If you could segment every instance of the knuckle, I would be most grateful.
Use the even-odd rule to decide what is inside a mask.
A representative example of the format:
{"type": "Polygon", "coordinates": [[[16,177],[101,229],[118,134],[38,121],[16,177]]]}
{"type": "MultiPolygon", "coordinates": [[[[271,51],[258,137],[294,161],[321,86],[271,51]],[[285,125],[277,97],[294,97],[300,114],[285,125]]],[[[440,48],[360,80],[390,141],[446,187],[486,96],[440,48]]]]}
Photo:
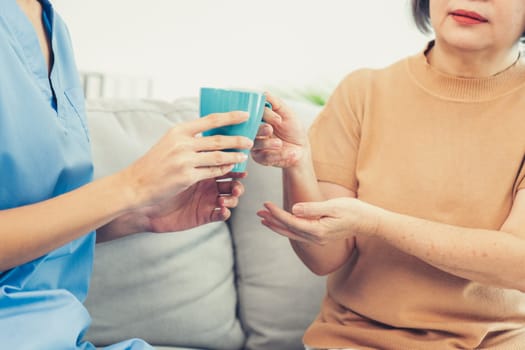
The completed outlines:
{"type": "Polygon", "coordinates": [[[228,207],[232,208],[237,206],[239,202],[238,198],[233,197],[231,198],[227,201],[227,203],[228,207]]]}
{"type": "Polygon", "coordinates": [[[178,169],[180,169],[180,173],[184,183],[186,184],[191,182],[193,177],[193,169],[188,166],[183,165],[178,169]]]}
{"type": "Polygon", "coordinates": [[[221,147],[223,143],[223,136],[218,135],[211,138],[211,147],[216,150],[217,149],[221,149],[221,147]]]}
{"type": "Polygon", "coordinates": [[[247,138],[240,136],[235,136],[235,138],[233,140],[235,146],[239,148],[244,148],[248,145],[247,138]]]}
{"type": "Polygon", "coordinates": [[[222,152],[215,152],[214,158],[213,160],[213,164],[218,165],[223,165],[225,162],[226,164],[226,154],[225,154],[222,152]]]}
{"type": "Polygon", "coordinates": [[[328,240],[328,235],[325,230],[322,230],[318,232],[317,236],[316,236],[319,242],[327,242],[328,240]]]}
{"type": "Polygon", "coordinates": [[[187,162],[184,161],[184,157],[178,156],[178,152],[174,151],[171,156],[171,164],[172,170],[178,172],[183,173],[187,167],[188,166],[187,162]]]}
{"type": "Polygon", "coordinates": [[[245,191],[245,187],[244,186],[241,182],[237,181],[235,184],[235,189],[239,195],[243,195],[245,191]]]}
{"type": "Polygon", "coordinates": [[[247,116],[247,112],[241,111],[234,111],[233,113],[232,111],[232,116],[236,119],[245,119],[247,116]]]}
{"type": "Polygon", "coordinates": [[[168,130],[167,135],[170,138],[172,138],[176,140],[180,140],[181,138],[185,136],[185,129],[183,125],[175,125],[168,130]]]}
{"type": "Polygon", "coordinates": [[[219,167],[217,167],[215,168],[215,172],[214,176],[220,176],[226,174],[232,167],[229,165],[223,165],[219,167]]]}
{"type": "Polygon", "coordinates": [[[207,116],[207,121],[209,122],[209,126],[212,128],[218,127],[220,123],[220,114],[216,113],[214,113],[207,116]]]}
{"type": "Polygon", "coordinates": [[[180,126],[178,125],[174,125],[176,126],[172,126],[168,131],[168,135],[173,136],[179,133],[180,126]]]}

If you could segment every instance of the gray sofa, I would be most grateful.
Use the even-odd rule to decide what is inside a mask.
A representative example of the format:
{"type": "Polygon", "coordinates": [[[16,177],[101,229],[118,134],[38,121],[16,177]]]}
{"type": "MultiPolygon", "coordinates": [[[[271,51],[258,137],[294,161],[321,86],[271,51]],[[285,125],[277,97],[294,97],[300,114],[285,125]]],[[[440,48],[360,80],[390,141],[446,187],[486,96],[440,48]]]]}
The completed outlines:
{"type": "MultiPolygon", "coordinates": [[[[316,315],[325,289],[325,280],[309,272],[294,254],[287,240],[262,226],[256,214],[263,202],[269,200],[281,203],[280,170],[248,163],[249,176],[243,180],[247,191],[227,223],[214,223],[183,232],[164,234],[144,233],[97,245],[93,278],[86,305],[94,322],[85,337],[100,347],[126,339],[138,337],[146,340],[159,349],[262,350],[303,350],[301,339],[304,330],[316,315]]],[[[198,117],[198,102],[194,97],[167,102],[148,100],[92,100],[87,103],[88,122],[90,130],[96,177],[112,173],[124,167],[142,154],[173,124],[198,117]]],[[[302,116],[306,127],[320,109],[307,103],[290,101],[290,105],[302,116]]]]}

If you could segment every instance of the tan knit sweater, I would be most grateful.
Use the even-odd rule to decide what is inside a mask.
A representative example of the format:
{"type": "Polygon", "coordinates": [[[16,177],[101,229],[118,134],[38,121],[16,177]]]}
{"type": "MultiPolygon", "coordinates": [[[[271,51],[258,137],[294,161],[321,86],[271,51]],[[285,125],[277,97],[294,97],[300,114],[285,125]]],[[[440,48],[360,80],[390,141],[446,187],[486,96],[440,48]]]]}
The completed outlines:
{"type": "MultiPolygon", "coordinates": [[[[499,229],[508,215],[517,191],[525,186],[523,165],[525,152],[525,62],[521,61],[498,75],[481,79],[465,79],[445,75],[429,67],[424,52],[381,70],[359,70],[343,80],[309,131],[318,180],[339,184],[355,191],[362,200],[392,211],[434,221],[472,228],[499,229]]],[[[525,349],[525,293],[498,288],[466,280],[437,269],[378,240],[358,239],[356,253],[344,266],[329,276],[326,295],[319,316],[305,333],[304,342],[311,347],[404,350],[491,349],[511,350],[525,349]]]]}

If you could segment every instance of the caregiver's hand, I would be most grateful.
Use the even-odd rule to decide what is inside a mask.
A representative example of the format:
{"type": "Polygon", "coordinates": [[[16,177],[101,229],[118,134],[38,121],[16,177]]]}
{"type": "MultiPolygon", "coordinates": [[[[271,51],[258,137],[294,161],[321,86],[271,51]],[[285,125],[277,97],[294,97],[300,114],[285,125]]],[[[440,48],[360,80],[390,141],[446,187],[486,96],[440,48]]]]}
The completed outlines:
{"type": "Polygon", "coordinates": [[[248,119],[248,112],[231,112],[214,114],[191,121],[179,124],[169,131],[142,157],[118,174],[131,203],[130,209],[136,209],[146,206],[152,206],[170,200],[201,180],[212,179],[225,175],[232,170],[234,164],[244,161],[248,157],[240,152],[226,152],[225,149],[249,149],[254,144],[250,139],[239,136],[209,136],[205,137],[200,135],[203,131],[222,126],[241,123],[248,119]]]}
{"type": "Polygon", "coordinates": [[[295,166],[308,152],[308,143],[306,133],[302,125],[299,120],[291,110],[278,98],[266,92],[267,99],[272,105],[272,110],[266,107],[263,119],[264,122],[259,129],[251,154],[254,160],[260,164],[284,168],[295,166]]]}
{"type": "Polygon", "coordinates": [[[240,196],[244,193],[244,185],[238,180],[245,177],[246,173],[234,172],[218,178],[201,180],[175,196],[159,202],[154,205],[143,207],[137,210],[130,211],[126,214],[119,217],[108,224],[101,227],[97,230],[97,243],[111,240],[134,233],[145,232],[165,233],[186,230],[212,222],[227,220],[231,215],[231,210],[238,205],[240,196]]]}
{"type": "Polygon", "coordinates": [[[296,241],[324,245],[332,241],[348,238],[356,234],[375,235],[378,230],[378,224],[382,209],[353,198],[343,197],[320,202],[308,202],[294,204],[291,214],[272,203],[265,203],[265,209],[257,213],[262,219],[262,223],[275,232],[296,241]]]}
{"type": "Polygon", "coordinates": [[[238,179],[244,178],[247,173],[231,173],[218,179],[206,179],[198,182],[176,196],[154,206],[145,211],[149,224],[147,231],[159,233],[186,230],[212,222],[217,221],[226,221],[231,215],[230,209],[235,208],[239,202],[239,198],[244,192],[244,187],[238,179]]]}

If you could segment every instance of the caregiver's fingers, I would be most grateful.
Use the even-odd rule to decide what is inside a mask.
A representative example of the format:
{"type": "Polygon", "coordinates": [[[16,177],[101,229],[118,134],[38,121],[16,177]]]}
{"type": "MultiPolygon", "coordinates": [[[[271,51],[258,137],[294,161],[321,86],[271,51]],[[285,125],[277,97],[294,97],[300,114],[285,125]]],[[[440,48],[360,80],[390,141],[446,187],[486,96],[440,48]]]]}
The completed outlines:
{"type": "Polygon", "coordinates": [[[245,190],[245,188],[243,184],[239,181],[234,180],[232,183],[231,195],[237,197],[239,197],[244,194],[245,190]]]}
{"type": "MultiPolygon", "coordinates": [[[[248,156],[241,152],[232,152],[214,151],[209,152],[201,152],[196,155],[193,161],[194,166],[198,168],[201,167],[217,167],[219,166],[240,163],[247,160],[248,156]]],[[[224,174],[222,172],[219,176],[224,174]]]]}
{"type": "Polygon", "coordinates": [[[246,171],[244,172],[231,172],[224,175],[216,178],[216,181],[230,181],[234,179],[241,179],[246,177],[247,176],[247,172],[246,171]]]}
{"type": "Polygon", "coordinates": [[[220,207],[213,209],[210,215],[210,221],[213,222],[220,221],[224,221],[230,218],[231,214],[231,212],[228,208],[224,207],[220,207]]]}
{"type": "Polygon", "coordinates": [[[240,182],[236,182],[232,184],[231,189],[224,191],[225,190],[219,191],[217,202],[218,206],[224,206],[229,208],[233,208],[238,205],[240,196],[244,193],[244,186],[240,182]]]}
{"type": "Polygon", "coordinates": [[[210,166],[196,167],[192,173],[192,179],[196,182],[206,179],[210,179],[219,177],[224,176],[231,172],[234,168],[234,164],[227,164],[223,165],[215,166],[210,166]]]}
{"type": "Polygon", "coordinates": [[[233,112],[221,113],[214,113],[191,121],[180,124],[177,127],[193,135],[201,133],[207,130],[229,125],[239,124],[245,121],[249,118],[249,113],[244,111],[231,111],[233,112]]]}
{"type": "Polygon", "coordinates": [[[217,204],[219,207],[234,208],[239,204],[239,197],[233,196],[219,196],[217,200],[217,204]]]}
{"type": "Polygon", "coordinates": [[[231,195],[234,185],[234,180],[230,179],[216,179],[217,190],[219,195],[231,195]]]}
{"type": "Polygon", "coordinates": [[[212,136],[200,137],[195,139],[195,151],[212,151],[228,149],[249,149],[253,146],[253,142],[249,138],[242,136],[231,136],[216,135],[212,136]]]}

